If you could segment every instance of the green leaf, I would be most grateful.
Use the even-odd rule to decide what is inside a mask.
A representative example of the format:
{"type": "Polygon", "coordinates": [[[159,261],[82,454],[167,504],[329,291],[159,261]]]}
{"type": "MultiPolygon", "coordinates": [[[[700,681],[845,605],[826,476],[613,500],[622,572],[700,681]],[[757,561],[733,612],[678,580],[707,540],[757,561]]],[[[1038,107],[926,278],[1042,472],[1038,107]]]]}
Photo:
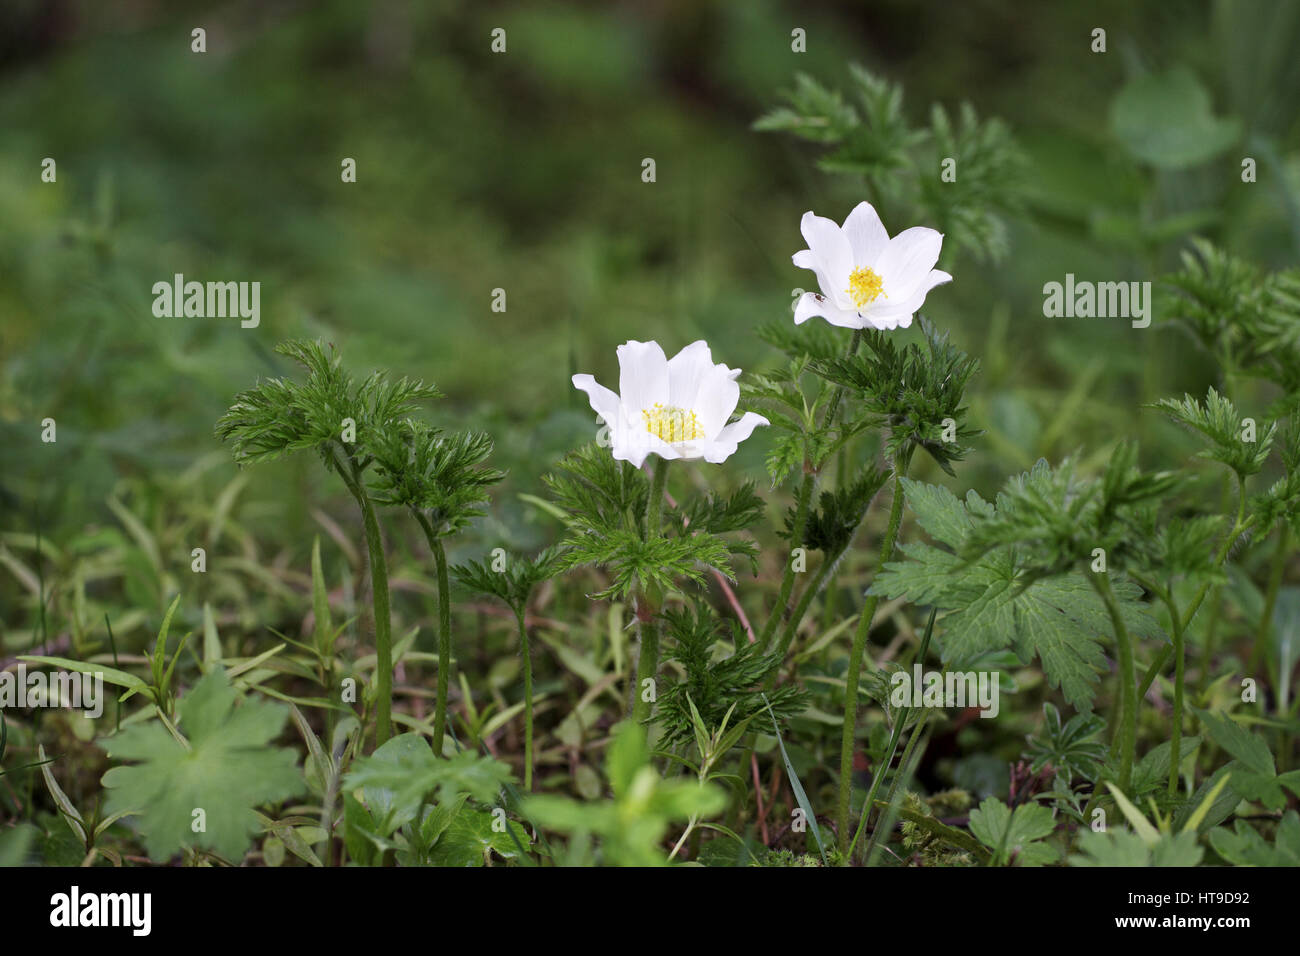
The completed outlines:
{"type": "Polygon", "coordinates": [[[236,693],[224,671],[214,668],[179,701],[180,729],[187,735],[188,749],[156,722],[127,727],[103,743],[111,758],[136,762],[112,768],[102,777],[109,794],[106,809],[109,814],[138,810],[143,841],[151,857],[159,863],[186,846],[209,848],[233,863],[241,859],[261,826],[253,809],[265,803],[283,800],[303,792],[303,779],[293,750],[269,746],[285,726],[288,708],[252,697],[236,707],[236,693]],[[195,833],[191,826],[202,818],[193,811],[204,810],[205,830],[195,833]]]}
{"type": "Polygon", "coordinates": [[[435,756],[426,738],[416,733],[406,733],[390,739],[370,756],[357,761],[343,783],[349,791],[360,790],[381,835],[385,836],[415,817],[422,803],[436,793],[438,803],[448,803],[461,794],[468,794],[483,803],[494,803],[501,786],[512,778],[509,768],[495,759],[464,750],[449,759],[435,756]]]}
{"type": "Polygon", "coordinates": [[[1055,848],[1038,842],[1053,833],[1055,823],[1051,810],[1039,804],[1029,803],[1017,806],[1014,812],[998,799],[988,796],[970,815],[970,829],[973,835],[994,853],[994,862],[1015,859],[1022,865],[1033,866],[1055,861],[1058,856],[1055,848]]]}
{"type": "Polygon", "coordinates": [[[1110,120],[1113,133],[1136,158],[1162,169],[1181,169],[1205,162],[1226,151],[1241,135],[1241,125],[1236,119],[1217,119],[1212,112],[1209,94],[1191,71],[1182,67],[1163,73],[1145,73],[1130,79],[1111,104],[1110,120]]]}
{"type": "Polygon", "coordinates": [[[531,841],[527,830],[516,821],[501,818],[501,814],[465,805],[455,814],[437,841],[430,856],[431,865],[461,867],[484,865],[491,852],[504,859],[511,859],[520,855],[515,839],[526,848],[531,841]],[[506,827],[514,831],[514,840],[507,831],[506,827]],[[497,819],[502,819],[502,827],[498,829],[497,819]]]}
{"type": "Polygon", "coordinates": [[[1268,844],[1258,831],[1244,821],[1237,820],[1233,831],[1221,827],[1210,831],[1209,836],[1212,845],[1216,852],[1230,863],[1241,866],[1300,867],[1300,816],[1293,809],[1285,814],[1278,826],[1273,844],[1268,844]]]}
{"type": "Polygon", "coordinates": [[[1276,773],[1273,755],[1263,740],[1242,727],[1225,714],[1192,708],[1204,725],[1208,734],[1215,743],[1243,764],[1251,772],[1272,778],[1276,773]]]}

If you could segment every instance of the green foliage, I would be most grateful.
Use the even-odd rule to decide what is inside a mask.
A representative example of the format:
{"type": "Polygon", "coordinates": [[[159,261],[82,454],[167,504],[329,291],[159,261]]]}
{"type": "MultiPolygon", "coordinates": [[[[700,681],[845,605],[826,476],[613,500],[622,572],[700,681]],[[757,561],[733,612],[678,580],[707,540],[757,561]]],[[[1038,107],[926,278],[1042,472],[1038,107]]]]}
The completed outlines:
{"type": "Polygon", "coordinates": [[[436,756],[423,735],[407,732],[392,738],[368,757],[357,760],[343,782],[348,790],[363,790],[373,818],[389,823],[400,821],[399,825],[412,819],[429,796],[435,793],[438,804],[447,804],[464,793],[483,803],[494,802],[502,786],[512,779],[509,768],[492,758],[462,751],[450,758],[436,756]]]}
{"type": "Polygon", "coordinates": [[[610,585],[596,594],[596,598],[623,597],[653,589],[675,591],[678,579],[701,583],[711,569],[732,577],[729,558],[735,553],[753,560],[756,552],[751,544],[731,542],[709,529],[731,530],[749,522],[761,509],[750,485],[726,499],[711,499],[679,509],[670,533],[646,535],[645,514],[650,487],[644,474],[627,463],[613,460],[607,449],[591,444],[565,457],[545,480],[558,506],[567,516],[568,529],[561,566],[564,570],[589,564],[604,569],[610,576],[610,585]],[[697,520],[683,523],[680,518],[695,514],[697,520]]]}
{"type": "Polygon", "coordinates": [[[151,856],[161,862],[185,847],[210,849],[231,863],[240,861],[261,826],[252,809],[262,804],[283,800],[301,793],[305,784],[293,750],[269,746],[282,730],[289,712],[285,706],[258,699],[246,700],[236,708],[237,694],[223,670],[214,668],[180,699],[178,729],[186,735],[180,740],[157,722],[137,723],[108,738],[103,745],[111,758],[136,762],[111,768],[104,774],[103,784],[109,793],[106,808],[109,814],[132,812],[139,814],[141,836],[151,856]],[[198,808],[206,814],[206,829],[199,833],[192,830],[198,808]]]}
{"type": "MultiPolygon", "coordinates": [[[[847,549],[861,524],[873,500],[889,479],[889,472],[879,468],[867,468],[858,479],[843,487],[821,492],[817,506],[809,509],[801,541],[791,544],[821,551],[828,556],[837,557],[847,549]]],[[[784,529],[778,532],[784,539],[791,541],[796,517],[794,508],[789,508],[786,515],[784,529]]]]}
{"type": "Polygon", "coordinates": [[[1040,460],[1030,472],[1011,478],[996,498],[996,508],[979,509],[963,552],[969,559],[986,553],[989,549],[1014,547],[1016,558],[1030,579],[1060,574],[1091,560],[1097,547],[1105,550],[1108,568],[1123,564],[1140,544],[1133,530],[1144,505],[1164,499],[1182,480],[1176,473],[1145,473],[1137,467],[1137,446],[1125,441],[1114,449],[1100,478],[1086,479],[1077,476],[1074,463],[1066,459],[1056,470],[1040,460]]]}
{"type": "Polygon", "coordinates": [[[1169,291],[1160,313],[1169,316],[1164,321],[1186,329],[1195,340],[1230,372],[1239,371],[1271,380],[1293,394],[1300,386],[1300,268],[1271,273],[1230,254],[1199,237],[1191,242],[1192,249],[1182,251],[1182,270],[1165,276],[1162,283],[1169,291]]]}
{"type": "Polygon", "coordinates": [[[1055,847],[1043,841],[1054,832],[1055,823],[1051,810],[1039,804],[1027,803],[1015,807],[1014,812],[998,799],[989,797],[970,813],[970,829],[972,834],[993,853],[993,865],[1005,863],[1026,866],[1039,866],[1057,861],[1060,855],[1055,847]]]}
{"type": "Polygon", "coordinates": [[[964,424],[967,410],[963,404],[966,385],[980,364],[949,342],[947,333],[939,333],[924,317],[919,321],[926,341],[924,350],[914,342],[900,347],[887,332],[870,332],[863,336],[868,351],[843,358],[815,362],[813,368],[826,379],[849,389],[867,424],[886,429],[885,454],[905,468],[917,448],[922,449],[949,474],[954,474],[950,463],[963,460],[969,449],[962,443],[980,433],[964,424]]]}
{"type": "Polygon", "coordinates": [[[721,538],[727,534],[746,530],[762,519],[766,510],[766,503],[756,495],[754,482],[746,482],[729,495],[724,496],[711,493],[694,497],[678,508],[670,511],[669,528],[682,537],[704,534],[723,541],[732,557],[748,559],[753,572],[757,573],[757,546],[750,540],[743,538],[721,538]]]}
{"type": "Polygon", "coordinates": [[[1103,832],[1084,830],[1079,837],[1080,854],[1071,855],[1069,862],[1073,866],[1096,867],[1185,867],[1199,865],[1204,853],[1194,832],[1181,832],[1177,834],[1162,834],[1154,845],[1149,845],[1137,834],[1124,828],[1113,828],[1103,832]]]}
{"type": "MultiPolygon", "coordinates": [[[[950,551],[920,542],[899,545],[905,560],[888,563],[876,578],[870,592],[893,598],[905,595],[918,604],[932,604],[949,612],[943,619],[942,656],[946,662],[969,661],[994,650],[1012,646],[1024,662],[1037,655],[1051,684],[1060,687],[1067,701],[1080,710],[1090,710],[1104,656],[1097,637],[1112,630],[1107,611],[1080,570],[1046,576],[1040,563],[1029,559],[1026,550],[1003,541],[1001,546],[972,545],[979,523],[998,519],[1004,497],[996,508],[971,491],[964,505],[948,489],[903,479],[905,499],[924,531],[950,551]],[[983,552],[973,558],[961,557],[974,551],[983,552]]],[[[1120,577],[1111,583],[1130,631],[1142,637],[1160,637],[1159,627],[1140,602],[1140,588],[1120,577]]],[[[1018,487],[1024,488],[1057,481],[1043,462],[1029,475],[1021,477],[1018,487]]]]}
{"type": "Polygon", "coordinates": [[[1162,410],[1175,422],[1200,435],[1206,440],[1207,446],[1197,457],[1218,461],[1231,469],[1242,479],[1259,472],[1269,456],[1276,430],[1276,423],[1270,423],[1256,430],[1253,441],[1245,441],[1245,426],[1243,418],[1231,401],[1211,388],[1204,403],[1186,394],[1181,402],[1173,399],[1162,399],[1153,406],[1162,410]]]}
{"type": "Polygon", "coordinates": [[[1241,866],[1300,867],[1300,815],[1291,809],[1282,818],[1276,829],[1274,842],[1270,845],[1257,829],[1241,820],[1236,821],[1233,831],[1222,827],[1210,831],[1209,838],[1212,846],[1218,854],[1230,863],[1241,866]]]}
{"type": "Polygon", "coordinates": [[[556,504],[565,514],[571,535],[598,536],[614,530],[623,530],[639,534],[644,531],[644,518],[650,485],[644,473],[627,462],[614,460],[608,449],[593,442],[570,453],[557,463],[557,469],[543,478],[556,504]]]}
{"type": "Polygon", "coordinates": [[[499,571],[493,569],[490,562],[471,561],[451,568],[451,575],[466,589],[500,599],[517,614],[522,614],[534,589],[557,573],[564,557],[564,551],[557,545],[544,549],[532,558],[515,557],[506,561],[504,569],[499,571]]]}
{"type": "Polygon", "coordinates": [[[297,361],[308,374],[302,384],[281,378],[269,379],[241,393],[216,425],[217,437],[232,444],[236,462],[245,464],[274,459],[292,451],[315,448],[328,468],[339,472],[344,459],[362,471],[373,459],[377,445],[393,425],[409,415],[420,401],[439,397],[437,388],[404,378],[392,382],[381,372],[375,372],[359,385],[342,367],[340,357],[319,341],[289,341],[278,346],[276,351],[297,361]],[[356,444],[342,441],[344,420],[351,418],[356,423],[356,444]]]}
{"type": "Polygon", "coordinates": [[[444,536],[458,532],[474,518],[485,515],[484,505],[489,502],[488,487],[500,481],[505,473],[483,465],[494,445],[488,435],[468,432],[445,433],[440,429],[409,419],[377,432],[372,448],[375,462],[375,476],[368,490],[377,503],[404,507],[424,515],[437,535],[444,536]]]}
{"type": "Polygon", "coordinates": [[[1284,788],[1300,796],[1300,769],[1278,774],[1272,752],[1263,740],[1252,734],[1227,715],[1205,710],[1195,710],[1209,737],[1220,747],[1235,759],[1225,767],[1230,775],[1229,787],[1246,799],[1260,802],[1269,810],[1281,810],[1285,805],[1287,799],[1284,788]]]}
{"type": "Polygon", "coordinates": [[[955,159],[955,181],[945,181],[942,175],[920,175],[917,180],[922,208],[927,222],[979,259],[1000,260],[1009,252],[1008,226],[1000,212],[1018,212],[1022,204],[1019,196],[1008,187],[1022,175],[1026,159],[1016,145],[1006,124],[995,118],[981,121],[970,103],[962,103],[958,121],[954,123],[940,104],[933,104],[931,111],[931,169],[942,171],[944,160],[955,159]]]}
{"type": "Polygon", "coordinates": [[[402,865],[443,866],[483,866],[492,857],[511,859],[520,857],[532,839],[518,822],[505,819],[495,809],[501,789],[511,780],[509,768],[492,758],[463,751],[448,759],[435,756],[425,737],[409,732],[390,739],[368,757],[358,760],[344,780],[345,838],[352,860],[377,866],[390,849],[402,865]]]}
{"type": "Polygon", "coordinates": [[[1096,714],[1076,714],[1063,723],[1058,709],[1049,701],[1043,704],[1044,723],[1039,733],[1027,736],[1028,746],[1024,755],[1030,760],[1030,770],[1037,772],[1050,765],[1069,784],[1074,778],[1095,779],[1106,759],[1107,746],[1098,738],[1106,726],[1104,720],[1096,714]]]}
{"type": "Polygon", "coordinates": [[[818,471],[835,451],[861,429],[859,425],[839,421],[829,424],[820,420],[830,395],[824,387],[811,399],[805,395],[804,379],[810,367],[808,356],[798,356],[785,365],[772,370],[767,374],[750,375],[741,387],[745,399],[769,419],[775,438],[765,463],[773,488],[783,483],[792,471],[818,471]]]}
{"type": "Polygon", "coordinates": [[[727,805],[724,792],[717,786],[684,779],[664,780],[651,768],[643,730],[632,722],[623,722],[614,729],[606,760],[606,770],[613,796],[610,800],[583,802],[556,795],[540,795],[526,798],[523,808],[529,818],[548,828],[570,835],[572,862],[584,862],[590,852],[590,838],[598,838],[597,862],[607,865],[628,866],[656,866],[666,864],[667,858],[659,845],[670,823],[697,817],[710,817],[727,805]]]}
{"type": "Polygon", "coordinates": [[[955,244],[984,259],[1000,259],[1007,251],[1007,228],[1001,214],[1019,209],[1019,198],[1014,190],[1026,161],[1004,124],[996,119],[981,122],[971,104],[963,104],[956,124],[940,104],[931,106],[929,128],[913,126],[904,113],[902,88],[855,65],[850,67],[856,103],[803,74],[796,74],[794,89],[784,95],[788,105],[770,111],[753,124],[758,131],[784,132],[832,149],[817,161],[823,171],[864,177],[883,197],[904,198],[916,205],[917,218],[936,225],[955,244]],[[942,161],[956,158],[955,178],[942,179],[942,161]]]}
{"type": "MultiPolygon", "coordinates": [[[[744,724],[765,710],[763,684],[782,665],[780,654],[760,654],[758,644],[748,641],[733,629],[731,654],[720,657],[719,624],[712,610],[705,605],[697,603],[694,608],[666,609],[663,615],[672,644],[666,656],[680,663],[685,671],[685,678],[670,682],[659,695],[657,718],[663,729],[664,746],[693,739],[694,731],[692,709],[697,708],[706,728],[718,727],[729,714],[732,726],[744,724]]],[[[785,720],[801,712],[807,700],[807,694],[795,684],[787,683],[774,688],[767,696],[776,718],[785,720]]]]}
{"type": "Polygon", "coordinates": [[[886,190],[895,185],[893,177],[910,166],[910,151],[925,139],[922,131],[912,129],[903,113],[901,88],[855,65],[850,67],[859,104],[848,103],[840,92],[828,89],[806,74],[795,74],[795,88],[784,96],[790,106],[776,109],[757,120],[753,128],[762,131],[788,133],[835,149],[817,162],[824,171],[860,173],[881,177],[886,190]]]}
{"type": "Polygon", "coordinates": [[[1180,68],[1162,73],[1142,72],[1129,80],[1112,102],[1110,113],[1111,127],[1116,137],[1135,158],[1161,169],[1181,169],[1203,163],[1225,152],[1241,136],[1241,123],[1235,119],[1219,119],[1212,114],[1209,94],[1190,69],[1180,68]]]}

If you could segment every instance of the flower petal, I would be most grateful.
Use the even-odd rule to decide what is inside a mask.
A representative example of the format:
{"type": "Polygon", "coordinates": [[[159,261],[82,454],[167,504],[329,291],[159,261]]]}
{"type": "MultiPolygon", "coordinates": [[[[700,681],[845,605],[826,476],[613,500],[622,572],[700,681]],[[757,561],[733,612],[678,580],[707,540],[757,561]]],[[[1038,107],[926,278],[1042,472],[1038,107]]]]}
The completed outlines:
{"type": "Polygon", "coordinates": [[[800,297],[795,308],[794,319],[795,325],[800,325],[811,317],[818,316],[825,318],[830,324],[842,327],[858,329],[863,328],[866,323],[856,311],[841,309],[824,296],[809,292],[800,297]]]}
{"type": "Polygon", "coordinates": [[[869,326],[880,329],[906,328],[910,326],[913,315],[922,307],[929,291],[938,285],[951,281],[953,276],[941,270],[932,270],[908,299],[898,303],[886,299],[863,314],[869,326]]]}
{"type": "Polygon", "coordinates": [[[669,460],[697,458],[701,455],[690,446],[673,446],[647,431],[631,428],[615,432],[611,452],[614,459],[628,461],[639,469],[643,465],[645,458],[652,454],[669,460]]]}
{"type": "Polygon", "coordinates": [[[909,299],[934,267],[940,253],[943,235],[935,230],[925,227],[911,227],[894,237],[878,259],[876,269],[884,281],[884,291],[890,299],[905,301],[909,299]]]}
{"type": "Polygon", "coordinates": [[[801,231],[816,263],[815,270],[824,294],[847,305],[848,276],[853,267],[853,250],[846,235],[833,220],[817,216],[810,211],[804,214],[801,221],[801,231]]]}
{"type": "Polygon", "coordinates": [[[572,378],[573,385],[588,394],[589,402],[592,408],[600,417],[604,424],[614,428],[620,417],[621,402],[619,396],[611,390],[599,384],[591,374],[574,374],[572,378]]]}
{"type": "Polygon", "coordinates": [[[620,365],[620,396],[627,415],[634,416],[658,403],[669,404],[669,380],[668,363],[663,350],[657,342],[641,342],[632,340],[618,347],[617,352],[620,365]]]}
{"type": "Polygon", "coordinates": [[[709,346],[705,340],[697,340],[679,351],[667,364],[669,376],[669,391],[667,405],[688,409],[693,408],[702,385],[714,367],[709,346]]]}
{"type": "Polygon", "coordinates": [[[852,251],[853,262],[857,266],[872,267],[890,243],[889,236],[877,212],[871,204],[865,201],[858,204],[850,213],[844,223],[842,231],[848,240],[852,251]]]}
{"type": "Polygon", "coordinates": [[[696,412],[698,421],[703,433],[711,438],[719,432],[733,413],[739,401],[740,390],[736,380],[742,370],[729,368],[725,364],[712,367],[705,375],[691,409],[696,412]]]}
{"type": "Polygon", "coordinates": [[[735,453],[740,442],[749,438],[755,428],[761,425],[765,426],[771,424],[765,417],[752,412],[747,412],[737,421],[729,424],[722,428],[711,442],[706,443],[702,449],[704,459],[711,463],[721,463],[735,453]]]}

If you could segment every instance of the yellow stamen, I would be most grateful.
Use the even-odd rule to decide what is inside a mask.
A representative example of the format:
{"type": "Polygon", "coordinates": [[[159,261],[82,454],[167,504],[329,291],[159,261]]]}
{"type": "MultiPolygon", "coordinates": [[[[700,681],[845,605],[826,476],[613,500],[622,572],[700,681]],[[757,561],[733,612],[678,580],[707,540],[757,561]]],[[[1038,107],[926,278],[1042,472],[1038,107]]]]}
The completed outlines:
{"type": "Polygon", "coordinates": [[[652,408],[641,411],[648,432],[671,444],[704,438],[704,434],[694,411],[674,406],[665,406],[661,403],[656,403],[652,408]]]}
{"type": "Polygon", "coordinates": [[[850,288],[845,290],[851,297],[858,310],[864,308],[881,295],[885,295],[883,291],[883,280],[872,268],[854,268],[849,277],[850,288]]]}

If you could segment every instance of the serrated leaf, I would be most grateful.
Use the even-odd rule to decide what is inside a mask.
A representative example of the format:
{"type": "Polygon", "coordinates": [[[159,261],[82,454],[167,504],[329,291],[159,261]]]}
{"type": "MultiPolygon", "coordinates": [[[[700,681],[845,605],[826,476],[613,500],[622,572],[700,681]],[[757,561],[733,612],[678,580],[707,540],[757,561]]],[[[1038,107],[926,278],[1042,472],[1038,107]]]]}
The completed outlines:
{"type": "Polygon", "coordinates": [[[152,859],[161,862],[186,846],[209,848],[233,863],[241,859],[261,827],[253,808],[301,794],[304,782],[293,750],[269,746],[285,726],[288,708],[252,697],[236,707],[236,693],[224,671],[215,668],[182,697],[178,705],[180,730],[187,735],[188,750],[158,723],[131,725],[103,742],[111,758],[136,762],[107,770],[102,783],[109,791],[106,809],[109,814],[138,811],[141,835],[152,859]],[[207,829],[197,833],[192,830],[196,809],[203,809],[207,829]]]}

